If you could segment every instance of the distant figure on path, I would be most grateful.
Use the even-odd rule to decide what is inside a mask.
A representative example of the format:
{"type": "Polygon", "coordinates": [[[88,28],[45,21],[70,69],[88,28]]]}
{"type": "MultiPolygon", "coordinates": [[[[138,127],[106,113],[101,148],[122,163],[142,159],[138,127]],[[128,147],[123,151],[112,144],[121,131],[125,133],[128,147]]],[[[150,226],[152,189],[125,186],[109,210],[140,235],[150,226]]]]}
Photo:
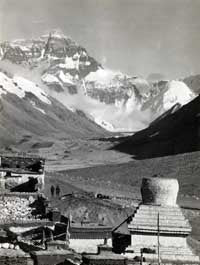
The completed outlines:
{"type": "Polygon", "coordinates": [[[56,187],[56,196],[59,197],[60,193],[60,188],[58,184],[56,187]]]}
{"type": "Polygon", "coordinates": [[[51,197],[54,197],[54,193],[55,189],[53,185],[52,185],[50,190],[51,192],[51,197]]]}

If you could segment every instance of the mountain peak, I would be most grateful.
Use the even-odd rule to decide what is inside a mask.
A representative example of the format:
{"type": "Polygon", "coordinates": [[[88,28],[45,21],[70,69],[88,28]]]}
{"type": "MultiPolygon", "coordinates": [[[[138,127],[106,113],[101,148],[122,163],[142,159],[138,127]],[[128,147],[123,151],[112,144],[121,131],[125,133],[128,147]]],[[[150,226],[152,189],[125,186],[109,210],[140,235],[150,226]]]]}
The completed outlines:
{"type": "MultiPolygon", "coordinates": [[[[104,68],[90,55],[86,49],[67,36],[61,30],[52,30],[47,34],[42,36],[38,39],[30,40],[16,40],[13,42],[5,42],[0,45],[0,56],[2,60],[7,60],[13,63],[22,65],[34,71],[38,75],[36,79],[45,84],[45,89],[69,109],[80,109],[95,120],[101,121],[102,125],[108,124],[105,127],[122,128],[135,130],[136,120],[139,120],[139,128],[146,126],[148,122],[153,121],[149,119],[150,114],[142,113],[145,110],[150,110],[154,115],[161,114],[178,102],[183,105],[195,97],[188,87],[179,81],[166,82],[158,81],[155,84],[139,76],[132,76],[116,71],[104,68]],[[84,103],[80,108],[80,102],[84,103]],[[109,124],[113,126],[107,126],[109,124]]],[[[161,77],[161,74],[154,74],[153,77],[161,77]]]]}
{"type": "Polygon", "coordinates": [[[64,39],[70,38],[64,34],[62,30],[58,29],[53,29],[55,30],[51,30],[48,34],[42,36],[48,36],[56,38],[66,38],[64,39]]]}

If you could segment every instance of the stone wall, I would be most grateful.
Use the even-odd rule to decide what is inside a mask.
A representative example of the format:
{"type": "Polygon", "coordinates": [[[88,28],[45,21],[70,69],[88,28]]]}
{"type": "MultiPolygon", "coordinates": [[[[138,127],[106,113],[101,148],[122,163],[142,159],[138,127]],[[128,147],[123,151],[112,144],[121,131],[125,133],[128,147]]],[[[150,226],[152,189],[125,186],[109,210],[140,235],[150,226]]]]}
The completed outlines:
{"type": "Polygon", "coordinates": [[[31,258],[23,257],[19,257],[15,256],[17,257],[0,256],[0,264],[3,265],[34,265],[33,260],[31,258]]]}
{"type": "Polygon", "coordinates": [[[67,264],[67,261],[65,264],[66,259],[73,259],[74,255],[74,253],[69,250],[62,250],[64,249],[59,250],[53,249],[55,250],[51,250],[37,251],[31,252],[31,256],[34,261],[34,265],[56,265],[67,264]]]}
{"type": "Polygon", "coordinates": [[[21,250],[8,249],[4,249],[0,248],[0,264],[3,265],[34,265],[33,261],[29,254],[26,253],[21,250]]]}
{"type": "MultiPolygon", "coordinates": [[[[70,242],[69,247],[75,250],[76,252],[81,253],[85,252],[86,253],[97,253],[97,246],[104,243],[104,239],[70,239],[70,242]]],[[[111,246],[112,246],[112,239],[108,239],[107,242],[108,245],[111,246]]]]}

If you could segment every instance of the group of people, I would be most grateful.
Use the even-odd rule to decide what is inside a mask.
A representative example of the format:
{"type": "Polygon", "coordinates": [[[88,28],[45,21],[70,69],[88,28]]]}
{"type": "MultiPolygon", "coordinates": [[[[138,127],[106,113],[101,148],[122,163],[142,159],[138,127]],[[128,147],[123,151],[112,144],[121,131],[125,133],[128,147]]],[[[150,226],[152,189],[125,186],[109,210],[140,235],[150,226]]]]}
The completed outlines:
{"type": "Polygon", "coordinates": [[[59,198],[61,190],[60,189],[59,185],[56,185],[56,188],[52,185],[50,189],[51,193],[51,197],[54,197],[54,193],[55,193],[57,198],[58,196],[59,198]]]}

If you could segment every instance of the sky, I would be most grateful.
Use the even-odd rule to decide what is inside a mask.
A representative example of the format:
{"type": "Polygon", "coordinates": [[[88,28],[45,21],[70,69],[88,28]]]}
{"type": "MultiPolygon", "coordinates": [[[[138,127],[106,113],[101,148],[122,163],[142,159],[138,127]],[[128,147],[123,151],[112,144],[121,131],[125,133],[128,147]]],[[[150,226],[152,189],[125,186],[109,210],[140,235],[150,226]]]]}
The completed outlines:
{"type": "Polygon", "coordinates": [[[160,73],[167,78],[182,78],[194,74],[200,74],[200,0],[33,0],[0,0],[0,41],[11,40],[22,38],[35,38],[54,29],[60,29],[67,35],[86,48],[89,53],[107,68],[123,72],[135,76],[147,77],[152,73],[160,73]]]}

